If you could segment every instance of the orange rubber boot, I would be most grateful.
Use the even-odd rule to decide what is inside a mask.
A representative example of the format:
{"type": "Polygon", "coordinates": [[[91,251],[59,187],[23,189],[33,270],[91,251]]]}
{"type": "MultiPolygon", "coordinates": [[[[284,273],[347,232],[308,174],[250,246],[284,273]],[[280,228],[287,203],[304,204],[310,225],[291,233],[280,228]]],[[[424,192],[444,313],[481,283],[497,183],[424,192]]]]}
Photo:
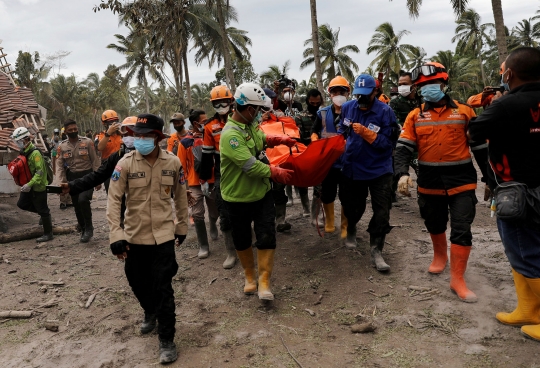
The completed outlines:
{"type": "Polygon", "coordinates": [[[326,204],[323,203],[323,207],[325,215],[325,233],[334,233],[336,229],[335,228],[335,221],[334,206],[334,202],[330,202],[332,203],[326,204]]]}
{"type": "Polygon", "coordinates": [[[474,292],[468,289],[464,279],[464,274],[466,270],[467,264],[471,249],[471,246],[463,246],[455,244],[451,244],[450,259],[450,267],[451,273],[450,286],[451,290],[455,292],[462,301],[469,303],[477,302],[477,297],[474,292]]]}
{"type": "Polygon", "coordinates": [[[347,231],[348,221],[344,213],[343,206],[341,209],[341,239],[346,239],[347,235],[347,231]]]}
{"type": "Polygon", "coordinates": [[[258,263],[259,277],[259,286],[258,293],[259,299],[264,300],[274,300],[274,296],[270,289],[270,278],[272,273],[274,260],[275,249],[258,249],[257,252],[258,263]]]}
{"type": "MultiPolygon", "coordinates": [[[[540,324],[533,325],[526,325],[521,328],[521,333],[526,337],[540,342],[540,324]]],[[[526,281],[533,294],[534,294],[540,303],[540,279],[532,279],[526,278],[526,281]]]]}
{"type": "Polygon", "coordinates": [[[540,299],[532,291],[525,277],[512,269],[517,297],[517,308],[511,313],[500,312],[496,314],[497,320],[503,324],[515,326],[522,326],[528,324],[540,324],[540,299]]]}
{"type": "Polygon", "coordinates": [[[245,281],[244,292],[246,295],[250,295],[254,294],[257,290],[256,273],[254,261],[253,250],[251,246],[247,249],[242,251],[236,251],[244,270],[245,276],[245,281]]]}
{"type": "Polygon", "coordinates": [[[432,241],[434,253],[434,257],[432,262],[429,267],[428,272],[434,274],[439,274],[443,272],[446,266],[448,260],[448,256],[447,252],[448,248],[447,244],[446,233],[440,234],[430,234],[432,241]]]}

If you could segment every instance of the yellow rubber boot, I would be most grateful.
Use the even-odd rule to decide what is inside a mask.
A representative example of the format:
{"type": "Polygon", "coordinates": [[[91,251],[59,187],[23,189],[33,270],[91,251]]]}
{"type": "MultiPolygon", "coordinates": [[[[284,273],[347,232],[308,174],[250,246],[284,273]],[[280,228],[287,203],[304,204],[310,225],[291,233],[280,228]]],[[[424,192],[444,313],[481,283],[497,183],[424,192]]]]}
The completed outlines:
{"type": "Polygon", "coordinates": [[[348,221],[344,213],[344,210],[342,206],[341,211],[341,239],[346,239],[347,235],[347,231],[348,221]]]}
{"type": "Polygon", "coordinates": [[[259,279],[259,284],[258,293],[259,299],[264,300],[274,300],[274,296],[270,289],[270,279],[272,272],[274,260],[275,249],[263,249],[265,250],[258,249],[257,252],[258,263],[259,279]]]}
{"type": "Polygon", "coordinates": [[[497,320],[503,324],[515,326],[521,326],[529,324],[540,324],[540,299],[534,295],[525,277],[512,269],[512,270],[517,297],[517,308],[511,313],[500,312],[496,314],[497,320]]]}
{"type": "Polygon", "coordinates": [[[450,285],[451,290],[455,292],[462,301],[469,303],[477,302],[477,297],[474,292],[468,289],[464,279],[464,274],[466,270],[467,264],[471,249],[471,246],[463,246],[455,244],[451,244],[450,261],[450,268],[451,272],[450,285]]]}
{"type": "Polygon", "coordinates": [[[334,202],[332,202],[328,204],[323,204],[323,206],[325,214],[325,232],[327,233],[331,233],[335,232],[335,223],[334,206],[334,202]]]}
{"type": "Polygon", "coordinates": [[[434,274],[439,274],[443,272],[446,266],[448,260],[448,256],[447,254],[448,248],[446,236],[446,232],[441,234],[430,234],[432,241],[434,253],[434,257],[432,262],[429,267],[428,272],[434,274]]]}
{"type": "MultiPolygon", "coordinates": [[[[525,336],[536,341],[540,341],[540,324],[536,324],[532,325],[526,325],[521,328],[521,333],[525,336]]],[[[530,289],[537,299],[540,302],[540,278],[534,279],[525,278],[526,281],[530,289]]]]}
{"type": "Polygon", "coordinates": [[[236,251],[236,252],[244,270],[245,276],[245,281],[244,292],[246,295],[250,295],[254,294],[257,290],[256,273],[254,261],[253,250],[251,246],[247,249],[242,251],[236,251]]]}

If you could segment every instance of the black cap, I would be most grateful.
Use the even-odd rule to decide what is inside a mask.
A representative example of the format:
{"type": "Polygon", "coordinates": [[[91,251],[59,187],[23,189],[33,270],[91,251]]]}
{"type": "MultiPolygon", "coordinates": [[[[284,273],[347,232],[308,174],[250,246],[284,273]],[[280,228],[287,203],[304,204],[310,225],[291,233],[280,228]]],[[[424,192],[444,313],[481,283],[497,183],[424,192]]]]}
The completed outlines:
{"type": "Polygon", "coordinates": [[[136,133],[140,134],[155,133],[159,135],[161,140],[165,138],[163,133],[164,121],[158,116],[151,114],[141,114],[137,116],[137,123],[133,126],[126,126],[126,128],[136,133]]]}

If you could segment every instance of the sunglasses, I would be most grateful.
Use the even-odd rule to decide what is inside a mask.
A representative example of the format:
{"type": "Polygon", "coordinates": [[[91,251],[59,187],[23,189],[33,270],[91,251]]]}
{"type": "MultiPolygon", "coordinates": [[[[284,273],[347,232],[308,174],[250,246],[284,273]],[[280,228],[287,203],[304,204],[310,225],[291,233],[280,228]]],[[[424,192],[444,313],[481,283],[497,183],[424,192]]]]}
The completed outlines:
{"type": "Polygon", "coordinates": [[[419,79],[420,75],[427,77],[435,75],[440,72],[446,72],[446,70],[447,69],[438,67],[431,65],[424,65],[416,68],[412,70],[411,75],[412,73],[412,80],[413,82],[419,79]]]}

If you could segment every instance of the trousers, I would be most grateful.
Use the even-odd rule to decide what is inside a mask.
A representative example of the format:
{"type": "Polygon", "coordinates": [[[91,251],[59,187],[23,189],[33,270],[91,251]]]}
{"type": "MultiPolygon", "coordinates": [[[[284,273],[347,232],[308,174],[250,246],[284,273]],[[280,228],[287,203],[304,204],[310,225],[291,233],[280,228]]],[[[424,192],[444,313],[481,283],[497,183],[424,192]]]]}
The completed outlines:
{"type": "Polygon", "coordinates": [[[32,189],[30,192],[21,192],[17,205],[20,209],[31,212],[36,213],[42,217],[46,217],[50,216],[50,212],[49,208],[47,204],[47,191],[37,192],[32,189]]]}
{"type": "Polygon", "coordinates": [[[530,228],[514,222],[497,219],[498,230],[502,240],[506,255],[513,269],[520,274],[528,278],[540,278],[540,231],[535,229],[530,228]]]}

